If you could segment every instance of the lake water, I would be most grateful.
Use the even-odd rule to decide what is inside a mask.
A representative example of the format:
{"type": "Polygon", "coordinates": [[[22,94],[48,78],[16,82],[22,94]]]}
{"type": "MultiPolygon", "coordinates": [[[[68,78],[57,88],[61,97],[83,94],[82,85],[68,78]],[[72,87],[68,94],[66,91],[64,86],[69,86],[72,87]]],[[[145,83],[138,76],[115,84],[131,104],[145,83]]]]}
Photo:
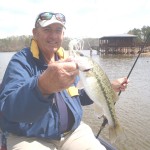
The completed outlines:
{"type": "MultiPolygon", "coordinates": [[[[150,56],[143,56],[141,55],[138,60],[129,78],[130,82],[126,91],[121,93],[119,100],[116,104],[116,111],[117,115],[122,127],[124,128],[124,132],[127,138],[120,140],[116,141],[115,146],[120,150],[150,150],[150,94],[150,56]]],[[[137,56],[117,55],[97,55],[96,52],[93,52],[92,58],[99,63],[110,79],[111,80],[122,77],[127,76],[137,56]]],[[[93,117],[89,111],[93,111],[91,107],[84,112],[88,114],[84,116],[84,120],[90,125],[95,133],[97,133],[100,126],[100,122],[93,117]],[[89,116],[90,113],[90,118],[89,116]]],[[[9,60],[14,53],[7,52],[9,53],[0,53],[0,80],[1,82],[5,70],[9,60]]],[[[107,127],[102,131],[101,136],[108,140],[109,140],[108,133],[108,129],[107,127]]],[[[89,55],[89,51],[84,51],[85,55],[89,55]]]]}

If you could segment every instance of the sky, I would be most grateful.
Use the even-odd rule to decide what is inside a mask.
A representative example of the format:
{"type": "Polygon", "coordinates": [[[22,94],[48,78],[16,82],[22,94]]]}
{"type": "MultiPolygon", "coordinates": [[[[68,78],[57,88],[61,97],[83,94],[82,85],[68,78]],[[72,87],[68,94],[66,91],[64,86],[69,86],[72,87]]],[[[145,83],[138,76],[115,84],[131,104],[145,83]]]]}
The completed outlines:
{"type": "Polygon", "coordinates": [[[11,36],[32,35],[32,30],[34,27],[35,20],[38,14],[45,11],[54,12],[58,12],[63,13],[66,17],[66,27],[65,36],[75,38],[95,38],[105,36],[113,35],[124,34],[131,30],[135,28],[141,29],[144,26],[150,26],[150,0],[1,0],[0,5],[0,38],[5,38],[11,36]]]}

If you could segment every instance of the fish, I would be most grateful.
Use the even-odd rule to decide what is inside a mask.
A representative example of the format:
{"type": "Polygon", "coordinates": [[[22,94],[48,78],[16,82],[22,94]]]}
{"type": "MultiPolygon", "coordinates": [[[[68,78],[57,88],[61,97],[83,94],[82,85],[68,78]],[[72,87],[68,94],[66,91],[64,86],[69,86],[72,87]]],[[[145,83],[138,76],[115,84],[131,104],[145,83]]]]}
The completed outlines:
{"type": "Polygon", "coordinates": [[[69,52],[73,54],[71,55],[74,56],[74,60],[77,65],[79,69],[79,76],[81,80],[85,91],[90,98],[92,100],[93,100],[99,109],[102,109],[103,115],[107,120],[108,121],[109,129],[109,136],[111,143],[114,143],[116,141],[117,137],[121,135],[123,131],[123,129],[120,124],[116,114],[115,107],[115,103],[118,99],[119,98],[117,94],[113,89],[110,81],[107,75],[97,62],[95,61],[91,58],[87,56],[76,50],[73,50],[69,52]]]}

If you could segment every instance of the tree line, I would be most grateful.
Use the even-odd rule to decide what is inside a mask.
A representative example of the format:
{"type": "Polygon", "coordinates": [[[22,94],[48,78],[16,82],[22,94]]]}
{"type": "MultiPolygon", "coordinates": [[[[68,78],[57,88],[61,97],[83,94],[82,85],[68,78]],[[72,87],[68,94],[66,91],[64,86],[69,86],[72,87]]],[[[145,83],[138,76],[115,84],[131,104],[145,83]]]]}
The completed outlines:
{"type": "Polygon", "coordinates": [[[137,40],[139,42],[144,42],[147,40],[145,39],[149,39],[147,41],[149,44],[150,40],[150,26],[143,26],[141,29],[135,28],[129,31],[128,34],[138,35],[136,36],[138,37],[137,40]]]}
{"type": "Polygon", "coordinates": [[[12,36],[7,38],[1,39],[0,40],[0,51],[5,52],[18,51],[23,48],[26,47],[27,47],[31,44],[30,43],[32,36],[28,35],[30,36],[21,35],[23,36],[12,36]]]}
{"type": "MultiPolygon", "coordinates": [[[[13,36],[1,39],[0,40],[0,51],[3,52],[18,51],[25,47],[29,47],[31,42],[32,36],[30,35],[24,35],[20,36],[13,36]]],[[[138,38],[136,39],[138,43],[139,41],[140,43],[144,42],[147,39],[150,34],[150,26],[144,26],[140,29],[135,28],[129,31],[128,34],[138,35],[137,36],[138,38]]],[[[98,47],[98,45],[99,39],[97,38],[86,38],[82,39],[84,42],[84,49],[91,49],[89,48],[96,46],[94,47],[98,47]]],[[[63,42],[62,45],[64,49],[68,50],[68,45],[71,39],[72,38],[66,37],[65,37],[63,42]]],[[[149,43],[150,41],[150,37],[148,41],[149,43]]]]}
{"type": "MultiPolygon", "coordinates": [[[[20,36],[13,36],[2,39],[0,39],[0,52],[7,52],[18,51],[26,47],[29,47],[31,43],[32,36],[31,35],[25,36],[27,35],[24,35],[20,36]]],[[[93,39],[87,38],[89,39],[83,39],[84,41],[84,49],[90,49],[89,44],[88,46],[88,42],[92,43],[93,46],[95,40],[99,40],[97,39],[93,39]]],[[[62,46],[65,50],[66,50],[70,49],[68,47],[70,40],[72,40],[71,38],[65,37],[63,41],[62,46]]]]}

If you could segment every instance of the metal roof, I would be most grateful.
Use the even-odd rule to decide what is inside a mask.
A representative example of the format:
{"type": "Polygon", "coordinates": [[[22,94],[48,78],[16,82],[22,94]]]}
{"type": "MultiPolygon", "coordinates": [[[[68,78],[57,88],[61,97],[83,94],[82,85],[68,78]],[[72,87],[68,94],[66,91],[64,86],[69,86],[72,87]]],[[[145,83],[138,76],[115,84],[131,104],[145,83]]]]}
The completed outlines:
{"type": "Polygon", "coordinates": [[[137,37],[137,35],[125,34],[121,34],[117,35],[105,36],[104,36],[99,39],[113,38],[118,38],[129,37],[133,37],[133,38],[137,37]]]}

